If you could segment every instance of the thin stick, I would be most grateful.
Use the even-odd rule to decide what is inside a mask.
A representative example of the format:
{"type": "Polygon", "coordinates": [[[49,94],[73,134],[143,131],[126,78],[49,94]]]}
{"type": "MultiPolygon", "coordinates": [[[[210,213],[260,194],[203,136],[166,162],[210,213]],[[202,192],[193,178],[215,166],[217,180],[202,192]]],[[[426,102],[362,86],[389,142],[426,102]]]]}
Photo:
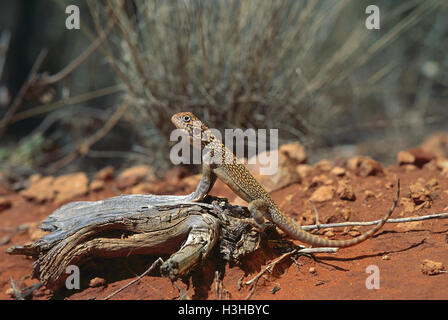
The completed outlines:
{"type": "Polygon", "coordinates": [[[255,290],[256,285],[260,277],[264,275],[267,272],[271,273],[273,268],[280,262],[285,259],[285,258],[297,253],[333,253],[338,251],[338,248],[322,247],[320,248],[304,248],[299,250],[295,249],[291,251],[285,253],[275,260],[269,264],[252,279],[245,282],[245,285],[252,285],[251,291],[245,299],[246,300],[250,299],[253,294],[255,290]]]}
{"type": "Polygon", "coordinates": [[[87,49],[66,66],[66,67],[55,74],[49,76],[42,79],[44,86],[56,83],[64,79],[68,76],[92,54],[96,51],[96,50],[101,44],[105,38],[105,34],[101,34],[95,41],[91,43],[87,49]]]}
{"type": "Polygon", "coordinates": [[[222,281],[220,278],[221,275],[219,271],[215,271],[215,276],[214,280],[215,286],[215,297],[220,300],[222,300],[223,286],[222,281]]]}
{"type": "MultiPolygon", "coordinates": [[[[62,99],[55,102],[31,108],[32,109],[18,113],[11,119],[10,123],[14,123],[39,114],[45,113],[70,105],[84,102],[93,99],[116,93],[123,90],[124,87],[120,84],[121,85],[115,85],[103,88],[76,96],[71,97],[66,99],[62,99]]],[[[0,123],[0,127],[2,127],[4,123],[0,123]]]]}
{"type": "Polygon", "coordinates": [[[164,261],[159,257],[147,270],[135,279],[117,290],[112,293],[104,298],[103,299],[103,300],[107,300],[124,289],[128,287],[139,280],[146,275],[152,271],[158,264],[162,264],[164,261]]]}
{"type": "Polygon", "coordinates": [[[106,135],[117,123],[130,106],[126,104],[121,105],[109,119],[104,126],[93,135],[87,139],[70,154],[63,158],[58,161],[50,167],[49,172],[51,174],[53,174],[61,169],[66,166],[74,160],[80,156],[84,156],[89,152],[90,147],[106,135]]]}
{"type": "Polygon", "coordinates": [[[38,56],[33,65],[27,79],[20,89],[9,109],[4,118],[0,124],[0,139],[2,138],[10,121],[21,104],[26,93],[31,85],[35,79],[38,71],[46,56],[48,52],[48,49],[43,49],[38,56]]]}
{"type": "Polygon", "coordinates": [[[309,200],[310,203],[312,207],[315,214],[315,223],[316,221],[315,225],[318,230],[320,229],[319,217],[317,209],[314,204],[313,201],[309,200]]]}
{"type": "MultiPolygon", "coordinates": [[[[351,226],[368,226],[377,224],[381,222],[381,220],[373,220],[375,221],[363,222],[346,222],[342,223],[322,224],[317,225],[299,226],[304,230],[310,230],[324,228],[342,227],[351,226]]],[[[448,218],[448,213],[439,213],[437,214],[432,214],[423,216],[415,217],[388,219],[386,223],[402,223],[409,222],[426,220],[433,219],[444,219],[448,218]]]]}
{"type": "Polygon", "coordinates": [[[89,56],[95,52],[98,47],[102,44],[104,40],[111,30],[115,23],[115,21],[111,20],[103,33],[102,33],[90,44],[88,48],[77,57],[63,69],[56,73],[50,76],[43,78],[43,85],[49,85],[60,81],[66,78],[71,73],[80,65],[85,61],[86,61],[89,56]]]}
{"type": "Polygon", "coordinates": [[[285,253],[275,260],[267,265],[263,270],[258,273],[255,277],[250,280],[245,282],[246,285],[249,285],[257,282],[260,277],[265,273],[267,272],[271,273],[273,267],[285,258],[291,255],[296,253],[298,251],[295,249],[291,251],[285,253]]]}
{"type": "Polygon", "coordinates": [[[297,251],[299,253],[309,254],[316,253],[335,253],[337,252],[339,248],[337,247],[319,247],[315,248],[304,248],[297,251]]]}
{"type": "Polygon", "coordinates": [[[24,299],[20,291],[16,286],[14,281],[12,277],[10,279],[11,288],[14,290],[15,299],[18,300],[24,300],[24,299]]]}
{"type": "Polygon", "coordinates": [[[247,300],[251,298],[255,291],[256,284],[258,283],[259,278],[265,274],[267,272],[271,273],[276,264],[277,264],[285,258],[290,256],[298,252],[297,249],[292,250],[292,251],[285,253],[275,260],[267,265],[263,270],[258,273],[255,277],[250,280],[245,282],[246,285],[250,285],[252,284],[251,290],[247,296],[246,296],[245,300],[247,300]]]}
{"type": "Polygon", "coordinates": [[[245,298],[245,300],[249,300],[253,295],[255,291],[256,286],[256,282],[252,287],[249,293],[245,298]]]}

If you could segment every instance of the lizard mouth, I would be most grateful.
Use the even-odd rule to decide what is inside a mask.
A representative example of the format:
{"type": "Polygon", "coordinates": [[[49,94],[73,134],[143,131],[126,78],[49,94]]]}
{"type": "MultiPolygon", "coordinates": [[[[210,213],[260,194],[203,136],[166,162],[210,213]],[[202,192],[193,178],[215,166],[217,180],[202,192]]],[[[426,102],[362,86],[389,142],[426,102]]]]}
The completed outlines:
{"type": "Polygon", "coordinates": [[[178,114],[174,114],[171,118],[171,122],[177,127],[179,127],[180,123],[179,119],[178,114]]]}

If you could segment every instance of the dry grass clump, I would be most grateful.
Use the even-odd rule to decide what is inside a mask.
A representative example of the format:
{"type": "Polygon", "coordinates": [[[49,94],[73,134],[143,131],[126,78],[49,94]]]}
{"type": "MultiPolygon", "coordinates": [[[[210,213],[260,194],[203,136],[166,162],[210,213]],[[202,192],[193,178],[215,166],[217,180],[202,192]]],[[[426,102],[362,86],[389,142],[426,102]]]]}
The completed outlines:
{"type": "Polygon", "coordinates": [[[166,138],[173,128],[169,120],[174,112],[185,110],[194,112],[212,128],[279,128],[280,140],[299,139],[311,146],[318,147],[344,142],[353,143],[369,134],[370,127],[388,127],[391,134],[404,133],[403,124],[410,132],[433,111],[447,112],[432,105],[432,89],[438,81],[446,87],[447,80],[441,71],[446,65],[440,51],[447,48],[441,41],[448,28],[443,16],[448,11],[445,1],[409,1],[396,4],[389,1],[380,1],[381,15],[381,30],[368,30],[365,26],[365,9],[369,3],[365,1],[291,1],[221,0],[217,1],[143,0],[105,0],[88,2],[98,31],[101,35],[110,24],[114,24],[107,38],[107,57],[116,72],[117,77],[126,87],[126,100],[132,108],[128,118],[146,137],[147,146],[152,148],[166,145],[166,140],[160,141],[160,134],[166,138]],[[426,45],[425,53],[420,49],[418,45],[426,45]],[[432,40],[425,39],[425,35],[432,35],[432,40]],[[416,31],[423,37],[415,38],[416,31]]]}

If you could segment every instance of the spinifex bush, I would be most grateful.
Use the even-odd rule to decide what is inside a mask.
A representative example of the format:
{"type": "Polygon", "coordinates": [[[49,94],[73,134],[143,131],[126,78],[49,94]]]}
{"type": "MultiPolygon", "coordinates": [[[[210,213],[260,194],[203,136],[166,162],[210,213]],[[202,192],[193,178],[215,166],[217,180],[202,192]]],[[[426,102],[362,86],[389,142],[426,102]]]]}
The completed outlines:
{"type": "MultiPolygon", "coordinates": [[[[381,8],[381,30],[368,30],[365,26],[365,9],[369,3],[365,1],[296,1],[218,0],[214,1],[140,0],[131,1],[105,0],[89,2],[99,33],[106,32],[110,23],[114,24],[107,37],[108,58],[118,77],[126,86],[126,100],[132,107],[131,119],[137,129],[156,128],[166,139],[173,128],[169,120],[172,114],[179,111],[192,111],[211,127],[224,128],[279,128],[280,141],[293,138],[306,142],[333,143],[344,140],[357,141],[353,130],[347,130],[338,141],[337,129],[351,124],[351,129],[368,120],[389,120],[401,113],[401,121],[409,102],[402,95],[408,84],[401,77],[413,66],[406,57],[406,33],[414,28],[422,21],[428,22],[440,10],[447,10],[442,1],[408,2],[397,4],[385,1],[378,4],[381,8]],[[390,101],[394,101],[393,108],[388,110],[390,101]]],[[[149,132],[148,137],[156,136],[149,132]]]]}

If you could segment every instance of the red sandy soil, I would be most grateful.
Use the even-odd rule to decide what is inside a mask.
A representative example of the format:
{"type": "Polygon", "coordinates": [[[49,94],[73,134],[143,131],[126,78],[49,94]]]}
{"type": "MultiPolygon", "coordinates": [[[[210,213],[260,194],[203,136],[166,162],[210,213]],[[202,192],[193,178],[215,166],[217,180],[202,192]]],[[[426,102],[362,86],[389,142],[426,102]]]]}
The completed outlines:
{"type": "MultiPolygon", "coordinates": [[[[448,265],[447,242],[448,220],[432,219],[420,222],[387,224],[372,238],[356,246],[339,250],[336,254],[324,253],[316,254],[316,261],[306,256],[299,256],[295,261],[289,257],[275,267],[272,273],[267,273],[260,278],[251,296],[252,299],[448,299],[448,273],[429,275],[422,272],[422,264],[426,259],[448,265]],[[379,267],[380,289],[366,289],[366,280],[369,275],[365,269],[371,265],[379,267]]],[[[399,218],[448,212],[448,174],[436,165],[437,158],[423,165],[393,165],[384,169],[384,173],[375,173],[367,176],[349,168],[342,161],[324,162],[310,168],[301,182],[291,184],[270,193],[284,212],[303,224],[311,224],[314,216],[309,200],[321,186],[332,186],[334,193],[329,201],[316,202],[320,222],[369,221],[381,218],[391,206],[396,192],[397,178],[401,178],[401,198],[392,218],[399,218]],[[353,201],[341,199],[337,190],[341,180],[346,180],[357,198],[353,201]],[[337,176],[330,171],[337,165],[344,168],[345,176],[337,176]]],[[[283,253],[273,249],[260,249],[235,266],[226,265],[223,271],[222,296],[216,296],[213,272],[200,273],[189,287],[179,279],[174,285],[169,279],[158,276],[146,276],[111,299],[177,299],[182,296],[197,299],[216,299],[220,298],[244,299],[250,294],[252,287],[244,284],[283,253]]],[[[12,256],[5,253],[7,248],[27,242],[39,235],[36,225],[62,204],[51,201],[40,203],[26,199],[23,195],[2,188],[3,199],[9,199],[11,206],[0,211],[0,238],[5,243],[0,246],[0,299],[11,299],[10,278],[14,279],[17,288],[25,288],[39,281],[30,278],[33,260],[23,256],[12,256]],[[22,232],[13,232],[18,227],[27,225],[22,232]]],[[[80,290],[62,292],[56,297],[68,299],[101,299],[132,280],[152,263],[156,257],[142,257],[137,263],[130,257],[119,261],[111,260],[96,261],[97,271],[86,273],[87,281],[80,290]],[[106,278],[106,286],[89,287],[88,281],[96,277],[106,278]]],[[[193,191],[194,184],[181,182],[193,177],[184,178],[182,169],[169,172],[164,180],[151,182],[152,192],[181,194],[193,191]]],[[[98,200],[135,190],[112,178],[106,181],[102,190],[75,197],[70,201],[87,200],[98,200]]],[[[244,204],[226,186],[218,182],[210,194],[228,198],[233,203],[244,204]]],[[[320,235],[335,239],[351,238],[357,231],[333,229],[333,235],[320,231],[320,235]]],[[[52,296],[48,290],[41,288],[34,293],[33,299],[48,299],[52,296]]],[[[360,232],[371,227],[361,227],[360,232]]]]}

